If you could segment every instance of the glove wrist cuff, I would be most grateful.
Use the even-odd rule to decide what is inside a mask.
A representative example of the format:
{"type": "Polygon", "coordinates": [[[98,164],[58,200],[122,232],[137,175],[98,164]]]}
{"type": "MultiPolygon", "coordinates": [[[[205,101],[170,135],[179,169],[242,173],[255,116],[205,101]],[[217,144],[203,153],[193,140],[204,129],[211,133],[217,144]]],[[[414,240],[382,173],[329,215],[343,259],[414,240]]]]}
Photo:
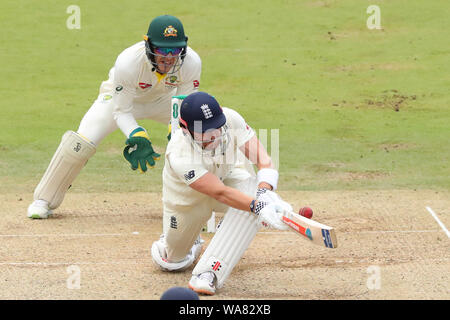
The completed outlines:
{"type": "Polygon", "coordinates": [[[141,132],[146,132],[146,130],[142,127],[138,127],[132,131],[129,135],[129,138],[133,137],[136,133],[141,132]]]}
{"type": "Polygon", "coordinates": [[[259,215],[261,210],[268,204],[265,202],[259,201],[254,199],[250,204],[250,208],[251,212],[257,214],[255,215],[259,215]]]}

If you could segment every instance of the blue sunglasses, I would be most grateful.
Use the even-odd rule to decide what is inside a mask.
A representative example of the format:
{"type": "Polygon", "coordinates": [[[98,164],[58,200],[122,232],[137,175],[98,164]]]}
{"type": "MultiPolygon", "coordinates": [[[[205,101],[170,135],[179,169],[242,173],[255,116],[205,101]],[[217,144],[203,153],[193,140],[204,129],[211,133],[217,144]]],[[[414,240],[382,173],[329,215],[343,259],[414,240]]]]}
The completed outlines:
{"type": "Polygon", "coordinates": [[[179,55],[181,52],[183,48],[155,48],[155,52],[158,54],[166,56],[167,55],[170,53],[174,56],[179,55]]]}

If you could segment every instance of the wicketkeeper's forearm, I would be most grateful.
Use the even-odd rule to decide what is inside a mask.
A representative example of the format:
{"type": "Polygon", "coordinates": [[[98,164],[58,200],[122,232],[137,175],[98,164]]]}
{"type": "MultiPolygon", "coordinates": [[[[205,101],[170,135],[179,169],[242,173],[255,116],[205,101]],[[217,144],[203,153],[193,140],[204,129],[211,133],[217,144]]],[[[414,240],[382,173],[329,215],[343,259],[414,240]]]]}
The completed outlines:
{"type": "Polygon", "coordinates": [[[139,126],[133,115],[130,113],[114,113],[114,119],[115,119],[118,126],[127,138],[129,137],[131,132],[137,128],[139,127],[139,126]]]}

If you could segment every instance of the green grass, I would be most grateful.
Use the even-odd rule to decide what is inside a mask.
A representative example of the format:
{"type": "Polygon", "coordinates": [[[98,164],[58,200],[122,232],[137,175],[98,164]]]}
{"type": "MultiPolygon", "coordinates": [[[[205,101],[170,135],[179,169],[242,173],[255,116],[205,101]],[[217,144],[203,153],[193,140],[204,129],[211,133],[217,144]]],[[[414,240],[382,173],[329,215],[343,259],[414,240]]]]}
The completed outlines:
{"type": "MultiPolygon", "coordinates": [[[[81,30],[66,29],[66,8],[73,3],[57,1],[2,1],[0,16],[1,40],[0,63],[1,112],[0,125],[0,192],[32,192],[46,168],[65,130],[76,130],[82,117],[96,98],[101,81],[105,79],[119,52],[141,39],[153,17],[165,13],[176,15],[183,21],[190,45],[202,56],[203,66],[201,89],[211,93],[224,105],[238,110],[254,129],[279,129],[280,145],[280,189],[308,190],[404,188],[450,189],[450,68],[449,3],[445,0],[436,1],[406,0],[365,2],[360,0],[296,1],[193,1],[169,4],[165,1],[113,1],[106,6],[100,1],[75,1],[81,7],[81,30]],[[371,4],[380,5],[382,30],[368,30],[366,8],[371,4]]],[[[121,154],[125,138],[118,130],[105,139],[74,185],[73,191],[161,191],[162,160],[149,174],[142,175],[131,171],[121,154]]],[[[149,120],[138,122],[151,131],[152,139],[158,149],[164,151],[167,127],[149,120]]]]}

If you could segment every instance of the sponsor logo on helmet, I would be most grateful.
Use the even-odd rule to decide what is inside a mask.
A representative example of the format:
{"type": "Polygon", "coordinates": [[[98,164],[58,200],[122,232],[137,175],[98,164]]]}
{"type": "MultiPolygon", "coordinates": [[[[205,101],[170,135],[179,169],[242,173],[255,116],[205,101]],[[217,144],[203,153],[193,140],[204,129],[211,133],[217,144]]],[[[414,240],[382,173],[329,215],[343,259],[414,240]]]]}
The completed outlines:
{"type": "Polygon", "coordinates": [[[177,37],[177,32],[178,32],[171,24],[170,26],[166,27],[164,31],[164,37],[177,37]]]}

